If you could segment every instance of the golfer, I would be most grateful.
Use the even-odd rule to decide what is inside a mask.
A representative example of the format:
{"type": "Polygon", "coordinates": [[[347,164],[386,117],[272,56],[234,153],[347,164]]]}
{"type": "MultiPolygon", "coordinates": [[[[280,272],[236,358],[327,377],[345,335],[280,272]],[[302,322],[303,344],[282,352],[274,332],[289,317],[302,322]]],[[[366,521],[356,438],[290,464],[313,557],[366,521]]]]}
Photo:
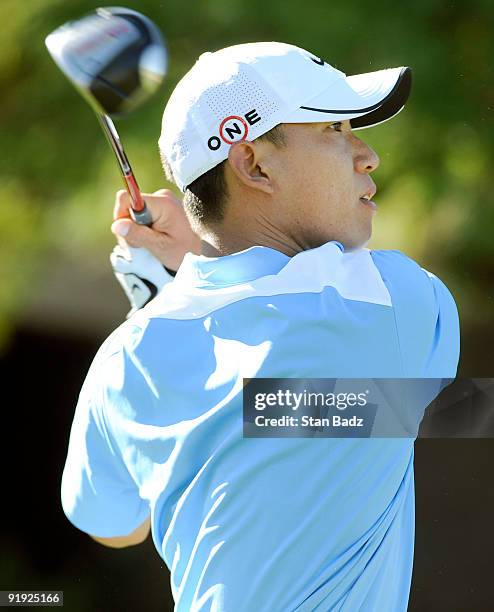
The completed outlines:
{"type": "Polygon", "coordinates": [[[121,242],[112,258],[117,274],[127,281],[135,312],[107,338],[96,355],[82,387],[73,422],[62,485],[62,506],[71,523],[103,544],[120,548],[141,542],[151,533],[155,545],[171,572],[171,587],[177,611],[278,612],[301,611],[399,612],[407,609],[412,572],[414,535],[414,438],[243,438],[242,395],[243,378],[455,378],[459,355],[459,325],[456,304],[443,282],[398,250],[368,250],[376,208],[373,172],[380,165],[378,155],[356,135],[358,130],[388,121],[403,108],[410,92],[410,68],[395,68],[348,77],[312,53],[288,44],[268,42],[238,45],[202,55],[176,87],[166,107],[159,144],[165,172],[184,194],[183,203],[165,190],[146,197],[155,222],[152,228],[135,225],[129,217],[129,198],[119,192],[112,229],[121,242]],[[140,308],[145,290],[156,297],[140,308]]]}

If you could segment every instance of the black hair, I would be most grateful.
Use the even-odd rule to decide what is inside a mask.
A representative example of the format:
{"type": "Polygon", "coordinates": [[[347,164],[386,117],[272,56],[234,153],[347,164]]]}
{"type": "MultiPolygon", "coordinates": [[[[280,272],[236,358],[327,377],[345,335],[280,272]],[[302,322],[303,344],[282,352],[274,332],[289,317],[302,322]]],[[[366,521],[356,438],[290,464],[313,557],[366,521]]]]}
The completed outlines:
{"type": "MultiPolygon", "coordinates": [[[[227,159],[220,163],[202,175],[185,188],[183,204],[189,220],[196,232],[199,228],[210,228],[222,221],[224,217],[226,202],[229,194],[227,188],[224,171],[227,159]]],[[[279,124],[254,140],[258,141],[266,140],[278,147],[286,146],[286,138],[281,124],[279,124]]],[[[173,181],[172,171],[167,159],[162,154],[161,157],[164,170],[168,180],[173,181]]]]}

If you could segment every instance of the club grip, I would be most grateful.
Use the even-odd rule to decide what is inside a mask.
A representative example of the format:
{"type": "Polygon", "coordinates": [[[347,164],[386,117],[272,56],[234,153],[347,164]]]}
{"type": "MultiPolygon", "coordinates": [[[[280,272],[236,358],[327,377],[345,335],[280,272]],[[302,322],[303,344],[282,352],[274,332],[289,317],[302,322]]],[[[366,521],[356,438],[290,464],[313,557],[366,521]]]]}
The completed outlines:
{"type": "Polygon", "coordinates": [[[137,223],[142,225],[151,226],[153,221],[149,210],[143,201],[144,206],[139,212],[131,208],[130,210],[130,214],[133,220],[137,223]]]}

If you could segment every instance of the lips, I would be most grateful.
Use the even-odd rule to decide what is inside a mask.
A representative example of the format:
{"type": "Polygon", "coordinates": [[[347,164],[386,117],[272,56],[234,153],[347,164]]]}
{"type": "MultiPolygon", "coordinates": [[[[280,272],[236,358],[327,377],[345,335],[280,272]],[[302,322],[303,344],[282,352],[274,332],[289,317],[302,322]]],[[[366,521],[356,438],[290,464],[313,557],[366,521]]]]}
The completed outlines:
{"type": "Polygon", "coordinates": [[[377,209],[376,204],[372,200],[377,191],[376,186],[372,183],[367,189],[360,197],[360,202],[365,205],[375,210],[377,209]]]}
{"type": "Polygon", "coordinates": [[[375,185],[373,185],[368,188],[360,197],[360,199],[363,199],[368,201],[372,199],[376,193],[377,189],[375,185]]]}
{"type": "Polygon", "coordinates": [[[360,197],[360,203],[374,211],[377,209],[375,202],[373,202],[371,198],[374,196],[377,190],[375,185],[371,185],[360,197]]]}

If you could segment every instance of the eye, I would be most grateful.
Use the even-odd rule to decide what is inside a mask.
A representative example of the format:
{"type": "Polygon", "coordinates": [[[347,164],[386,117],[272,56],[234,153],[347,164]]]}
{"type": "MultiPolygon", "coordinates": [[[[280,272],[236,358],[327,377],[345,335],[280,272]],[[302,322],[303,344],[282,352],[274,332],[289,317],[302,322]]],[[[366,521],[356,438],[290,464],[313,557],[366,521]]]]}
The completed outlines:
{"type": "Polygon", "coordinates": [[[342,132],[342,128],[343,126],[342,122],[335,122],[330,125],[329,128],[335,130],[333,131],[342,132]]]}

